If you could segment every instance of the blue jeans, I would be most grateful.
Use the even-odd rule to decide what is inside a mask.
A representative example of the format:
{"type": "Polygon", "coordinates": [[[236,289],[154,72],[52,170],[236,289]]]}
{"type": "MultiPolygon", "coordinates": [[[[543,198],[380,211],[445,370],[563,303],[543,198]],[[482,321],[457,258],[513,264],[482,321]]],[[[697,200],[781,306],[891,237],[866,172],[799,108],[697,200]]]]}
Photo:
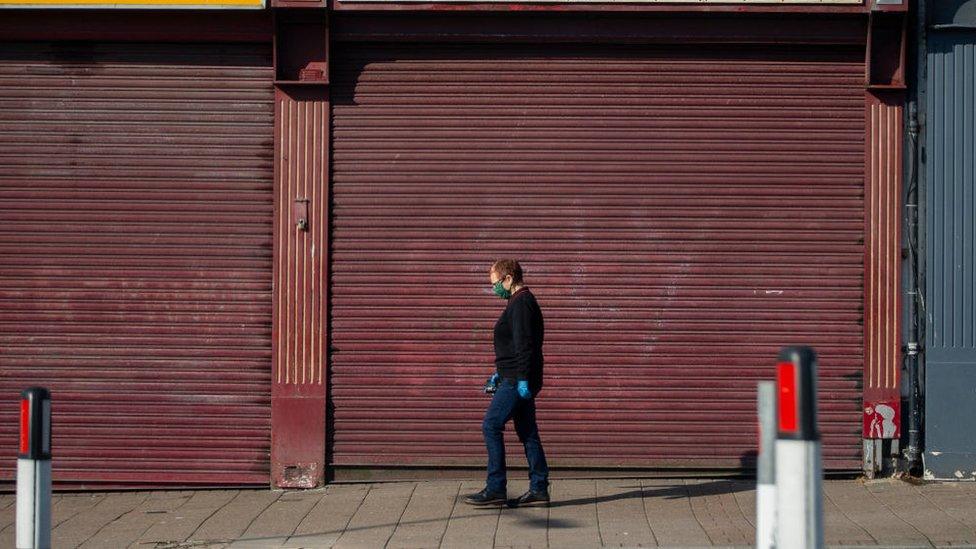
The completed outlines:
{"type": "Polygon", "coordinates": [[[529,468],[530,490],[538,492],[548,490],[548,468],[536,421],[535,400],[522,400],[518,394],[515,383],[508,379],[501,379],[485,415],[482,427],[488,454],[487,479],[486,488],[493,493],[507,493],[507,483],[504,440],[503,435],[505,424],[512,419],[519,439],[523,444],[529,468]]]}

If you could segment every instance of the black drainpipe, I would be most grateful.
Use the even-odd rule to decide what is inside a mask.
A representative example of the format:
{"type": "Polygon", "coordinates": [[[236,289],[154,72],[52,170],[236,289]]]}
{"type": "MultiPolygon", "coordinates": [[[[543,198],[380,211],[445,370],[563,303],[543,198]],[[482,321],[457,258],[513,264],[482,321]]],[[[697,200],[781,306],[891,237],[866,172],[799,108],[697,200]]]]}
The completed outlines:
{"type": "Polygon", "coordinates": [[[907,342],[904,349],[907,373],[908,438],[904,453],[906,471],[916,475],[921,475],[923,383],[921,372],[924,361],[924,335],[926,322],[924,268],[924,214],[920,199],[923,195],[920,188],[924,179],[919,172],[923,165],[922,148],[919,142],[920,130],[920,108],[924,113],[926,76],[927,34],[926,0],[917,0],[915,36],[916,58],[914,94],[908,105],[907,136],[907,164],[905,215],[905,230],[908,244],[907,248],[909,281],[906,290],[908,324],[907,342]]]}

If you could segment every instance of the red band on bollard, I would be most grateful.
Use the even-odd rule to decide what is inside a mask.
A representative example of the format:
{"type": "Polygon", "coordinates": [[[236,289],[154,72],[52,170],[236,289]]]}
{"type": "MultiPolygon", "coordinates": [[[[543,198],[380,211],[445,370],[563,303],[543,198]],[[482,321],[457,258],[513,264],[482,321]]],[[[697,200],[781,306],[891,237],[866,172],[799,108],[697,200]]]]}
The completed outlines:
{"type": "Polygon", "coordinates": [[[798,428],[797,417],[796,367],[793,363],[787,362],[782,362],[777,365],[778,396],[779,408],[779,431],[786,433],[796,433],[798,428]]]}
{"type": "Polygon", "coordinates": [[[30,432],[29,428],[30,404],[27,399],[22,399],[20,407],[20,448],[19,453],[24,454],[28,453],[30,448],[30,432]]]}
{"type": "Polygon", "coordinates": [[[51,459],[50,393],[47,389],[39,387],[31,387],[21,392],[21,417],[20,424],[21,428],[18,458],[37,460],[47,460],[51,459]]]}
{"type": "Polygon", "coordinates": [[[777,364],[777,391],[779,403],[778,438],[800,440],[819,440],[820,436],[817,427],[817,400],[816,396],[817,360],[815,352],[810,347],[787,347],[781,351],[777,364]]]}

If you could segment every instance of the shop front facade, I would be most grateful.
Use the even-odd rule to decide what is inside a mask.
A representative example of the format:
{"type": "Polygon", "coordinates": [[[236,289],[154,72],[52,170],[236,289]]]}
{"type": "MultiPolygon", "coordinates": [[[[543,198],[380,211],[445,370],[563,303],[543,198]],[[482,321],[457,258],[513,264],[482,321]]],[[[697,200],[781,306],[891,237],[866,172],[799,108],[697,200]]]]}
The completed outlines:
{"type": "Polygon", "coordinates": [[[8,11],[0,60],[0,138],[6,146],[0,172],[1,340],[5,425],[15,425],[17,390],[28,385],[48,385],[55,402],[55,480],[66,484],[318,486],[326,480],[482,466],[480,387],[492,371],[490,331],[503,303],[489,294],[487,268],[498,257],[518,257],[546,315],[546,387],[539,401],[540,425],[554,468],[597,470],[739,470],[755,463],[755,383],[771,377],[782,345],[809,344],[820,354],[820,422],[828,470],[873,469],[901,434],[899,273],[905,12],[900,4],[458,4],[337,1],[331,5],[284,3],[250,11],[8,11]]]}

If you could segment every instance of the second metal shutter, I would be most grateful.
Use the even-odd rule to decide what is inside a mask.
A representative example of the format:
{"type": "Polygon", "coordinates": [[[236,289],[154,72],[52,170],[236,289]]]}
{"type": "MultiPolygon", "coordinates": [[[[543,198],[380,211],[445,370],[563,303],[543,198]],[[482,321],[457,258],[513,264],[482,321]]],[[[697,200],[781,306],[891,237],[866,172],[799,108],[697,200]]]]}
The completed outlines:
{"type": "MultiPolygon", "coordinates": [[[[334,209],[331,391],[334,410],[334,465],[477,465],[485,461],[479,422],[487,402],[479,388],[492,371],[491,328],[504,303],[490,295],[487,270],[494,258],[520,259],[547,318],[546,385],[539,402],[541,433],[552,463],[565,466],[739,466],[749,463],[755,448],[755,382],[772,377],[776,353],[783,344],[810,344],[821,354],[820,412],[828,468],[854,468],[860,464],[860,375],[862,364],[864,129],[863,64],[860,49],[687,47],[356,43],[337,50],[334,78],[334,209]]],[[[508,449],[514,457],[522,450],[511,436],[508,449]]]]}
{"type": "Polygon", "coordinates": [[[270,47],[248,45],[51,43],[47,44],[3,44],[0,53],[0,351],[3,457],[0,478],[12,479],[18,392],[29,384],[49,386],[53,395],[54,475],[55,482],[130,484],[266,484],[269,479],[273,125],[270,47]]]}

